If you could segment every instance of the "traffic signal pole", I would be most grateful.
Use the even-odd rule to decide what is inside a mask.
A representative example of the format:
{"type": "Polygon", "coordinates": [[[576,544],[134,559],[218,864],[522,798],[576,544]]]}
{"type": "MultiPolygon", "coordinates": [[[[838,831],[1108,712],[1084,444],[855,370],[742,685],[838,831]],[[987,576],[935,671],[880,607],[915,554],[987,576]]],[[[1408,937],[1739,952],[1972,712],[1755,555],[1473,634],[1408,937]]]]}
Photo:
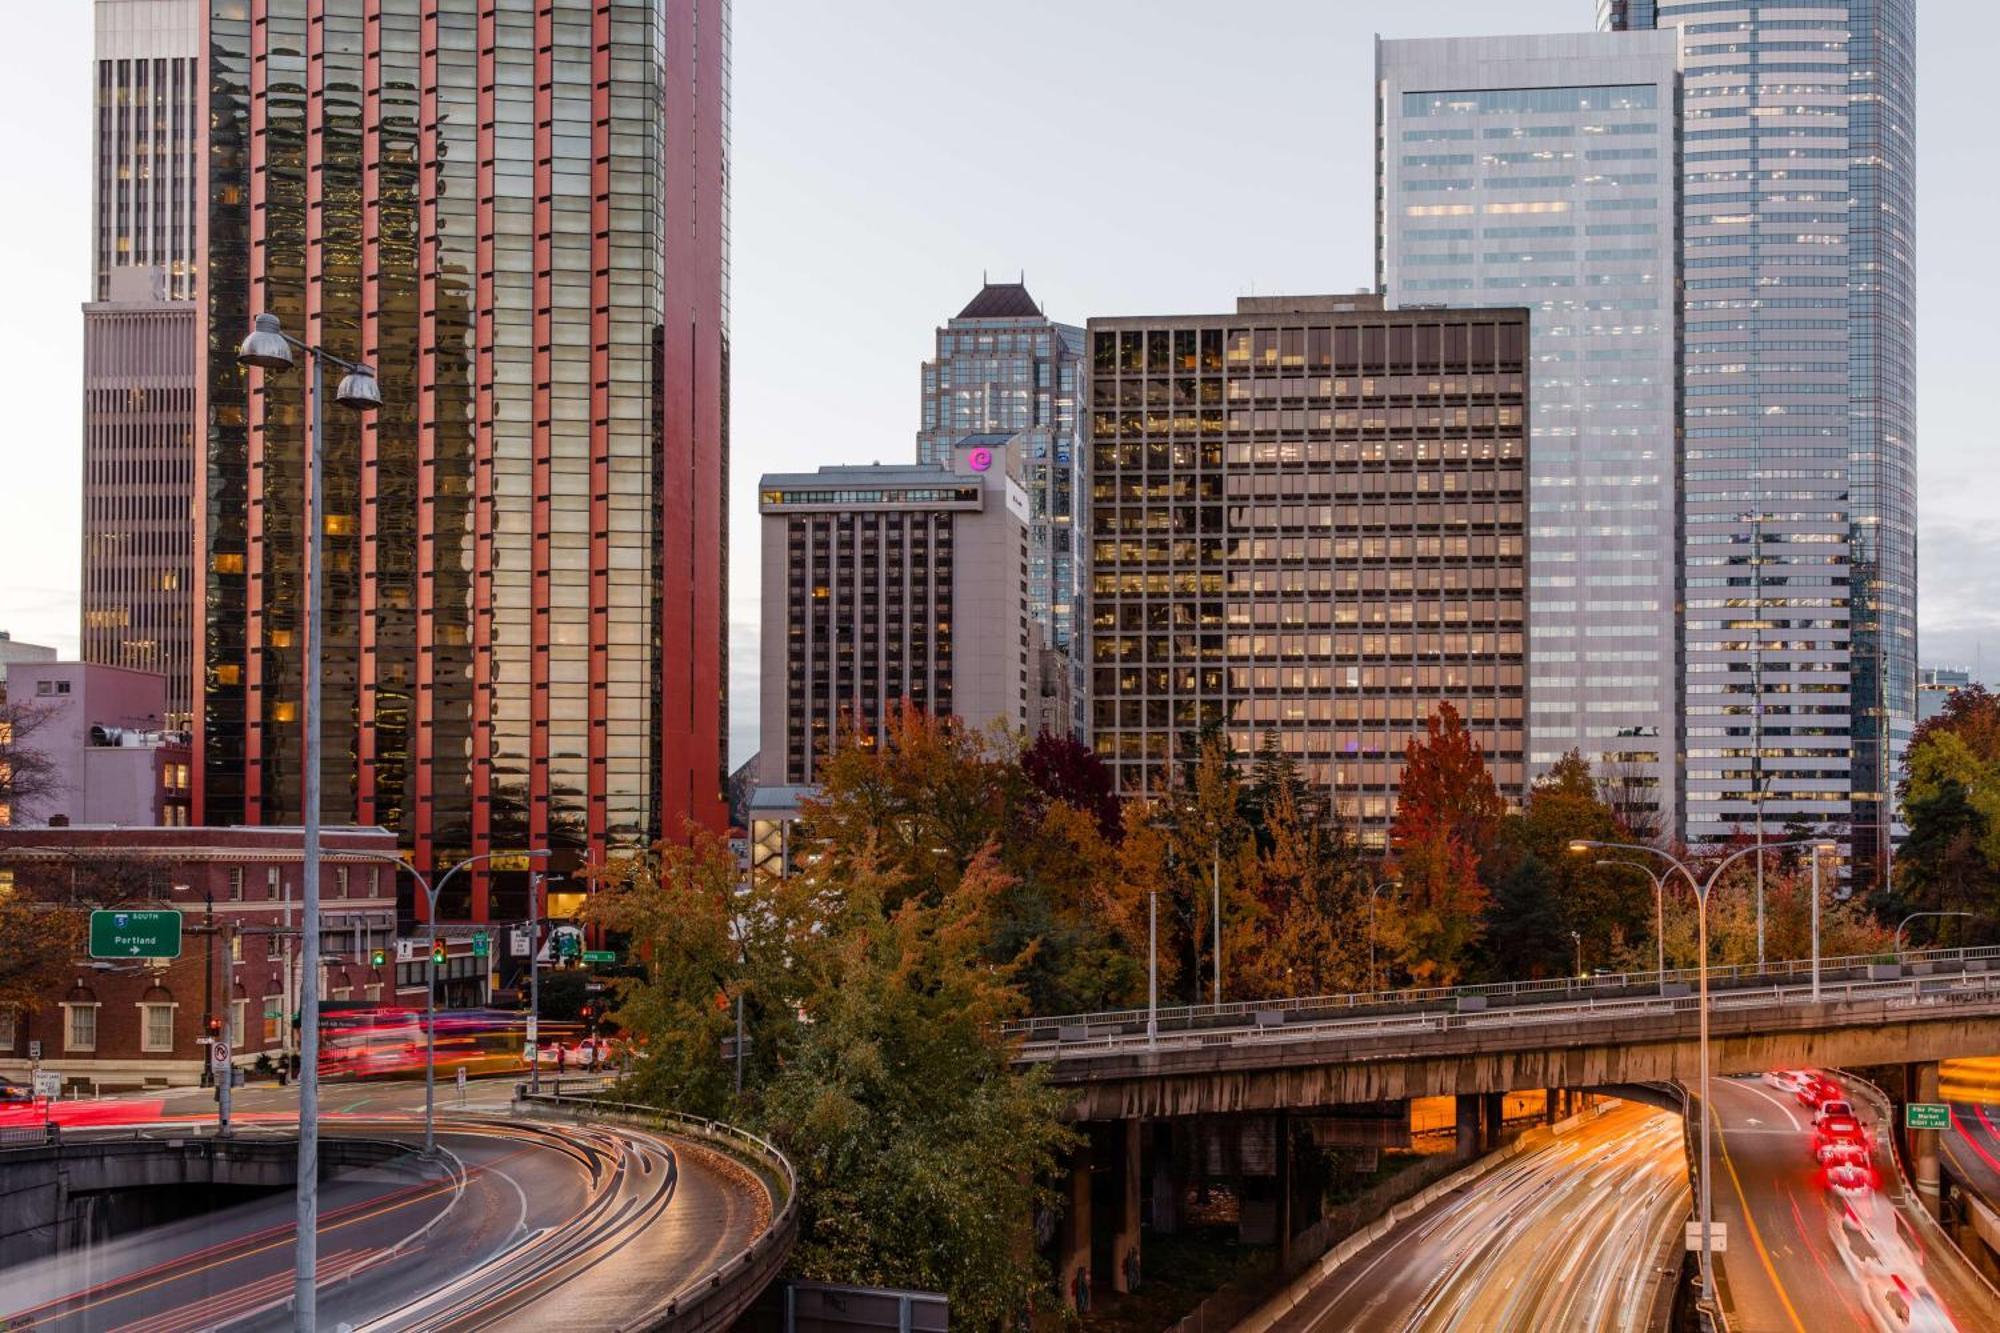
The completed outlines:
{"type": "Polygon", "coordinates": [[[528,1047],[532,1053],[530,1087],[531,1093],[540,1094],[539,1078],[540,1056],[538,1039],[539,1033],[539,953],[543,906],[542,899],[544,877],[539,871],[531,875],[531,910],[532,914],[529,956],[531,973],[528,1047]]]}

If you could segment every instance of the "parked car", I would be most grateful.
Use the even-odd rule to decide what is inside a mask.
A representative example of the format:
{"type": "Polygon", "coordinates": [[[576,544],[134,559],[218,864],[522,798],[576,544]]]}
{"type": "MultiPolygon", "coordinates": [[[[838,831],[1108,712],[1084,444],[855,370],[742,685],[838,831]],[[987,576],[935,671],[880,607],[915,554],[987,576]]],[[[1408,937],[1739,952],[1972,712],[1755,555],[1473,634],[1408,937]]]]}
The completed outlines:
{"type": "Polygon", "coordinates": [[[32,1102],[33,1098],[31,1088],[0,1076],[0,1104],[32,1102]]]}

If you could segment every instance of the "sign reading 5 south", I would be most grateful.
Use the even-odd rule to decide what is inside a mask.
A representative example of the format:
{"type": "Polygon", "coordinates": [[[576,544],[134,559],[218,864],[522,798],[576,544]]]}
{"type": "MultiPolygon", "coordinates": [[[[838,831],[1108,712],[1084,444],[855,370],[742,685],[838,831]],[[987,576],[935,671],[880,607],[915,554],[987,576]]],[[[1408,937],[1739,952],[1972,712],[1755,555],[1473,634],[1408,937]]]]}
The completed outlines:
{"type": "Polygon", "coordinates": [[[182,944],[182,912],[170,910],[97,910],[90,913],[89,956],[98,959],[129,958],[170,959],[180,957],[182,944]]]}

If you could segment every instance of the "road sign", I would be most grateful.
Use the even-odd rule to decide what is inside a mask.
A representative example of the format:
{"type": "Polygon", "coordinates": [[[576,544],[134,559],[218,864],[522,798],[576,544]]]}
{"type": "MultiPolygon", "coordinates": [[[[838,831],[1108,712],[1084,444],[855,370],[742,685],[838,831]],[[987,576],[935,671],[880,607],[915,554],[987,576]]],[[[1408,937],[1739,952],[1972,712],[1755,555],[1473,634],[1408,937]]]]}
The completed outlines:
{"type": "Polygon", "coordinates": [[[61,1094],[61,1075],[53,1071],[37,1071],[32,1074],[31,1085],[32,1096],[39,1099],[50,1100],[59,1099],[61,1094]]]}
{"type": "Polygon", "coordinates": [[[183,913],[172,910],[126,911],[120,910],[97,910],[90,913],[89,956],[98,959],[123,958],[170,959],[180,957],[183,913]]]}
{"type": "Polygon", "coordinates": [[[530,929],[525,926],[515,926],[510,929],[510,941],[509,954],[516,956],[525,956],[531,951],[530,929]]]}
{"type": "Polygon", "coordinates": [[[29,1040],[28,1045],[28,1056],[31,1061],[40,1061],[42,1054],[42,1042],[38,1040],[29,1040]]]}
{"type": "MultiPolygon", "coordinates": [[[[1713,1253],[1725,1253],[1727,1249],[1727,1223],[1713,1220],[1710,1224],[1710,1248],[1713,1253]]],[[[1686,1222],[1685,1235],[1686,1250],[1699,1253],[1702,1248],[1702,1224],[1698,1221],[1686,1222]]]]}
{"type": "Polygon", "coordinates": [[[404,963],[414,962],[416,955],[416,940],[406,938],[398,938],[395,942],[397,963],[404,963]]]}
{"type": "Polygon", "coordinates": [[[209,1049],[209,1061],[212,1068],[221,1069],[227,1066],[230,1062],[231,1053],[229,1045],[223,1041],[218,1040],[211,1042],[209,1049]]]}
{"type": "Polygon", "coordinates": [[[484,957],[489,954],[490,944],[490,938],[487,932],[482,930],[475,933],[472,937],[472,952],[475,957],[484,957]]]}
{"type": "Polygon", "coordinates": [[[616,963],[617,959],[615,951],[595,951],[587,950],[582,953],[582,958],[585,963],[598,964],[616,963]]]}
{"type": "Polygon", "coordinates": [[[538,1042],[538,1023],[537,1016],[531,1014],[527,1020],[526,1033],[526,1041],[528,1045],[533,1046],[538,1042]]]}
{"type": "Polygon", "coordinates": [[[1918,1103],[1912,1102],[1905,1105],[1905,1127],[1914,1130],[1944,1130],[1950,1128],[1950,1113],[1948,1104],[1934,1103],[1918,1103]]]}

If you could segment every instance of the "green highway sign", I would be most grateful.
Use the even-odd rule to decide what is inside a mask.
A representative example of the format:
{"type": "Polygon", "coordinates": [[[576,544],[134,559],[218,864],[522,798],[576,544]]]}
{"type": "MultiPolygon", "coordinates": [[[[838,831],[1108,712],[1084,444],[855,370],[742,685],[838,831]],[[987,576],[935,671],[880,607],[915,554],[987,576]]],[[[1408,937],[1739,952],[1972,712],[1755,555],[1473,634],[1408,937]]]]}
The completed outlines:
{"type": "Polygon", "coordinates": [[[89,956],[98,959],[131,958],[171,959],[181,956],[182,913],[175,910],[95,910],[90,915],[89,956]]]}
{"type": "Polygon", "coordinates": [[[586,963],[594,964],[603,963],[616,963],[616,955],[614,951],[587,951],[582,952],[582,960],[586,963]]]}
{"type": "Polygon", "coordinates": [[[472,952],[475,957],[483,957],[489,954],[489,935],[484,931],[478,931],[472,937],[472,952]]]}
{"type": "Polygon", "coordinates": [[[1905,1105],[1905,1128],[1916,1130],[1947,1130],[1950,1125],[1950,1113],[1948,1104],[1936,1103],[1912,1103],[1905,1105]]]}

